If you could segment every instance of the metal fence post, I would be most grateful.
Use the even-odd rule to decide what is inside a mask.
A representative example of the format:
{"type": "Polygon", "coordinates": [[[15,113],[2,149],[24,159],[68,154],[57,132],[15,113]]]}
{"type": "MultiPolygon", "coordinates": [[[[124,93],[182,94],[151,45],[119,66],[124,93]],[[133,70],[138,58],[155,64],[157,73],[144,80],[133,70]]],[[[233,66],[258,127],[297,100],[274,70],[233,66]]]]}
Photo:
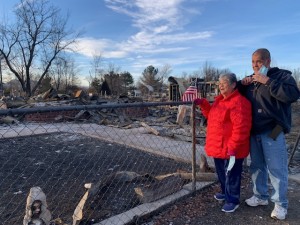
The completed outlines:
{"type": "Polygon", "coordinates": [[[288,166],[289,166],[296,151],[300,138],[300,132],[299,130],[298,136],[295,143],[294,147],[290,155],[288,162],[288,166]]]}
{"type": "Polygon", "coordinates": [[[3,56],[2,55],[1,53],[0,56],[0,96],[3,96],[4,95],[3,84],[2,73],[2,69],[1,65],[3,56]]]}
{"type": "Polygon", "coordinates": [[[192,190],[195,191],[196,189],[196,123],[195,114],[196,116],[195,109],[196,107],[194,102],[193,101],[192,108],[192,190]]]}

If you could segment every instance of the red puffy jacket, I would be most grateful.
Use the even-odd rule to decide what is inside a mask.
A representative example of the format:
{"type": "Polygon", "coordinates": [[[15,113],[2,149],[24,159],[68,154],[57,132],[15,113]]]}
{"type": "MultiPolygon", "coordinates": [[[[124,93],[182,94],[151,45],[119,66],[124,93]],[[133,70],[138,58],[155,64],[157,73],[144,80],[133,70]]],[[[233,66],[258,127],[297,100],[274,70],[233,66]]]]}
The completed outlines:
{"type": "Polygon", "coordinates": [[[248,156],[250,147],[250,132],[252,119],[251,112],[251,103],[236,90],[226,98],[221,95],[217,96],[212,105],[205,99],[200,106],[200,108],[203,114],[207,119],[207,130],[205,150],[208,156],[225,159],[229,158],[230,155],[235,155],[236,158],[244,158],[248,156]]]}

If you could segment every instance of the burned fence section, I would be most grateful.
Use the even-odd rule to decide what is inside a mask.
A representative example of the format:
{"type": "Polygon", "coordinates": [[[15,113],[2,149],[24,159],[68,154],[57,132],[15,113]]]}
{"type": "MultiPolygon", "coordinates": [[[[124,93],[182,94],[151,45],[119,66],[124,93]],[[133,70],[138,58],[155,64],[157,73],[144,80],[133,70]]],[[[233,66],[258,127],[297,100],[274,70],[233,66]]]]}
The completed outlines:
{"type": "MultiPolygon", "coordinates": [[[[179,126],[176,122],[178,105],[191,103],[174,102],[170,103],[109,104],[76,106],[26,108],[0,110],[0,218],[1,224],[42,224],[41,220],[46,224],[113,224],[109,218],[121,215],[119,220],[129,221],[133,214],[128,211],[134,208],[136,212],[142,204],[155,201],[178,191],[186,184],[192,182],[192,190],[195,190],[195,181],[199,171],[196,166],[196,159],[203,150],[202,146],[196,142],[196,132],[190,124],[179,126]],[[188,135],[179,134],[178,130],[183,130],[188,135]]],[[[195,123],[195,112],[193,115],[195,123]]]]}

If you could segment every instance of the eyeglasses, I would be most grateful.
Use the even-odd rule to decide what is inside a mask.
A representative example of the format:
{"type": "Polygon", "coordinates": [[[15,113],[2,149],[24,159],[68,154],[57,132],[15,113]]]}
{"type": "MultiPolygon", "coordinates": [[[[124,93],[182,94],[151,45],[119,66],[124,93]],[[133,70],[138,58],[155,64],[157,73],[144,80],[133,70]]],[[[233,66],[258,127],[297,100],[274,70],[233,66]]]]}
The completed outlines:
{"type": "Polygon", "coordinates": [[[218,85],[221,86],[228,86],[230,84],[227,82],[219,82],[218,85]]]}

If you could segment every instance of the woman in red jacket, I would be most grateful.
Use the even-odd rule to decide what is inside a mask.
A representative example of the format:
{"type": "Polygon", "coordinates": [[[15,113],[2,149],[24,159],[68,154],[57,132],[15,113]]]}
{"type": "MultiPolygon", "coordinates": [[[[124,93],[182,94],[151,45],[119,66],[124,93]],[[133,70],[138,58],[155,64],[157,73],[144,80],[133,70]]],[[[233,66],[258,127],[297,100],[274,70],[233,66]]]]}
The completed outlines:
{"type": "Polygon", "coordinates": [[[251,105],[249,101],[236,90],[237,80],[235,73],[228,73],[220,76],[219,81],[219,89],[221,94],[215,98],[215,101],[211,104],[205,99],[195,99],[194,103],[199,106],[203,114],[207,119],[207,131],[205,149],[207,155],[214,158],[216,171],[221,185],[221,193],[215,194],[214,198],[220,201],[225,200],[225,203],[221,211],[228,212],[233,212],[239,207],[241,176],[244,158],[248,157],[250,145],[250,132],[252,119],[251,114],[251,105]]]}

